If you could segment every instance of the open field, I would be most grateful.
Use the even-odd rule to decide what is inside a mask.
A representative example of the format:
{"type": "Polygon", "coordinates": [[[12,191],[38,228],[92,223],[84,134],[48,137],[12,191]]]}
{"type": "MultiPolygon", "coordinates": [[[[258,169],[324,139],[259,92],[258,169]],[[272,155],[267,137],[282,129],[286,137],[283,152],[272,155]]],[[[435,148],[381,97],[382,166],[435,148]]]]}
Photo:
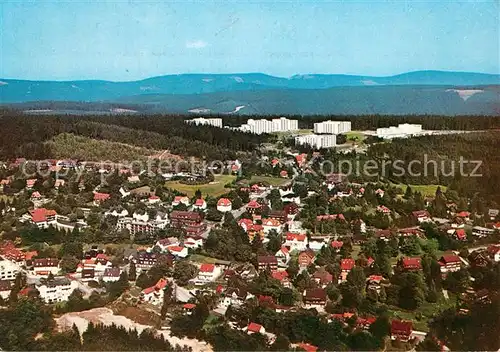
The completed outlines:
{"type": "MultiPolygon", "coordinates": [[[[441,191],[444,192],[446,191],[447,187],[442,185],[410,185],[411,188],[413,192],[418,192],[422,194],[424,196],[434,196],[436,191],[438,187],[441,187],[441,191]]],[[[396,186],[402,188],[404,194],[405,190],[406,192],[407,185],[403,184],[393,184],[393,186],[396,186]]]]}
{"type": "Polygon", "coordinates": [[[217,175],[214,182],[206,184],[196,185],[189,185],[181,183],[178,181],[168,181],[165,183],[165,187],[177,190],[177,191],[185,194],[189,197],[192,197],[198,189],[201,191],[203,196],[209,195],[215,197],[221,196],[222,194],[226,193],[230,190],[224,187],[224,186],[229,183],[233,182],[237,177],[233,175],[217,175]]]}
{"type": "MultiPolygon", "coordinates": [[[[290,182],[291,182],[291,180],[286,178],[282,178],[269,176],[258,176],[257,175],[250,177],[252,178],[248,181],[249,185],[261,182],[267,183],[272,186],[282,186],[290,182]]],[[[245,182],[246,180],[242,181],[245,182]]]]}

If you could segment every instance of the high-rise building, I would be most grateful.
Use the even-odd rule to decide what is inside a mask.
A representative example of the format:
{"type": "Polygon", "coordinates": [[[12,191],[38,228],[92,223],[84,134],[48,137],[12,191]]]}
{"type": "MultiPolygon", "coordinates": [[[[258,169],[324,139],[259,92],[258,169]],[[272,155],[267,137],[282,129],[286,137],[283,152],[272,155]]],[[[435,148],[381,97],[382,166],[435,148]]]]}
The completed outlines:
{"type": "Polygon", "coordinates": [[[245,132],[249,132],[257,134],[279,132],[285,132],[298,130],[298,120],[290,120],[283,117],[277,119],[270,120],[262,119],[249,119],[246,124],[241,125],[240,130],[245,132]]]}
{"type": "Polygon", "coordinates": [[[195,118],[190,120],[186,120],[185,122],[194,124],[198,126],[199,125],[208,125],[221,128],[223,127],[222,120],[221,118],[205,118],[199,117],[201,118],[195,118]]]}
{"type": "Polygon", "coordinates": [[[392,126],[385,128],[378,128],[376,131],[377,137],[385,139],[401,138],[405,138],[422,133],[422,125],[418,124],[400,124],[397,126],[392,126]]]}
{"type": "Polygon", "coordinates": [[[351,121],[324,121],[319,123],[314,123],[314,133],[319,134],[343,134],[347,132],[351,131],[351,121]]]}
{"type": "Polygon", "coordinates": [[[336,146],[336,134],[309,134],[295,137],[295,143],[301,145],[308,145],[312,147],[317,149],[326,148],[331,148],[336,146]]]}

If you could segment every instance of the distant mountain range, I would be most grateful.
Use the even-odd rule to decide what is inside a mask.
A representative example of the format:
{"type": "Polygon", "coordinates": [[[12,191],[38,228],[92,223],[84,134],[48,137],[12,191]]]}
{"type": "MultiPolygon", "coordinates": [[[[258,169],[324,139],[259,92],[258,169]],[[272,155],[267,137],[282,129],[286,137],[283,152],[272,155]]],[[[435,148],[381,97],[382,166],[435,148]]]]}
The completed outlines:
{"type": "Polygon", "coordinates": [[[467,114],[500,114],[500,75],[491,74],[437,71],[417,71],[394,76],[382,77],[326,74],[296,75],[289,78],[276,77],[258,73],[232,74],[184,74],[163,76],[128,82],[115,82],[96,80],[74,81],[33,81],[9,79],[0,79],[0,103],[25,108],[61,110],[61,106],[71,110],[67,102],[78,102],[81,111],[83,102],[88,102],[86,110],[102,111],[103,103],[112,103],[114,112],[129,112],[133,110],[147,112],[161,112],[205,114],[211,113],[258,114],[440,114],[448,115],[467,114]],[[31,104],[14,104],[27,102],[31,104]]]}

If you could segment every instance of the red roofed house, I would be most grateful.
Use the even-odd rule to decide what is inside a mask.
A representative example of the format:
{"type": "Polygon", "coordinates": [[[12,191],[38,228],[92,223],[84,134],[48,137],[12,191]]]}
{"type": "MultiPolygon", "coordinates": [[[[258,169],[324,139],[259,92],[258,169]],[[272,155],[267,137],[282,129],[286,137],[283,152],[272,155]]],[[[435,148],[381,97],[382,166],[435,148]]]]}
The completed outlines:
{"type": "Polygon", "coordinates": [[[238,223],[243,229],[246,233],[247,232],[249,228],[253,225],[253,221],[251,219],[243,218],[239,220],[238,223]]]}
{"type": "Polygon", "coordinates": [[[341,271],[340,276],[338,282],[339,284],[345,281],[346,281],[348,275],[350,271],[354,268],[355,264],[355,260],[351,258],[345,258],[347,259],[342,259],[340,265],[341,271]]]}
{"type": "Polygon", "coordinates": [[[197,277],[195,279],[195,284],[204,284],[215,281],[221,274],[221,269],[213,264],[203,263],[200,267],[197,277]]]}
{"type": "Polygon", "coordinates": [[[206,229],[206,225],[203,218],[200,214],[196,212],[184,211],[179,211],[175,210],[170,213],[171,226],[175,228],[179,228],[184,230],[187,235],[199,235],[203,233],[206,229]]]}
{"type": "Polygon", "coordinates": [[[261,240],[262,241],[263,241],[265,237],[264,233],[264,229],[262,225],[258,224],[253,224],[249,226],[246,231],[248,235],[250,243],[251,242],[252,242],[256,236],[259,236],[261,240]]]}
{"type": "Polygon", "coordinates": [[[338,241],[334,240],[333,242],[332,240],[331,247],[337,252],[339,252],[343,245],[343,242],[342,241],[338,241]]]}
{"type": "Polygon", "coordinates": [[[265,330],[263,326],[259,324],[252,322],[247,326],[247,333],[250,334],[257,333],[261,333],[261,334],[265,333],[265,330]]]}
{"type": "Polygon", "coordinates": [[[383,213],[384,214],[390,214],[391,212],[391,210],[385,206],[381,205],[379,206],[377,206],[376,211],[379,212],[383,213]]]}
{"type": "Polygon", "coordinates": [[[188,255],[188,250],[186,247],[177,245],[170,245],[172,246],[168,246],[167,249],[170,253],[176,257],[183,258],[187,257],[188,255]]]}
{"type": "Polygon", "coordinates": [[[110,198],[110,194],[106,193],[95,192],[94,195],[94,205],[98,206],[98,205],[107,200],[110,198]]]}
{"type": "Polygon", "coordinates": [[[280,177],[285,178],[289,177],[288,176],[288,172],[285,170],[281,170],[280,173],[280,177]]]}
{"type": "Polygon", "coordinates": [[[427,222],[432,220],[432,219],[428,211],[424,210],[420,210],[418,211],[414,211],[412,212],[412,216],[416,219],[418,223],[427,222]]]}
{"type": "Polygon", "coordinates": [[[172,206],[178,206],[179,204],[183,204],[187,206],[191,205],[190,204],[190,201],[188,197],[184,196],[175,196],[173,201],[172,202],[172,206]]]}
{"type": "Polygon", "coordinates": [[[303,268],[307,267],[314,262],[316,256],[314,251],[310,249],[308,249],[299,253],[298,260],[299,267],[303,268]]]}
{"type": "Polygon", "coordinates": [[[277,280],[280,281],[283,286],[291,288],[292,286],[287,271],[283,270],[276,270],[272,271],[272,277],[277,280]]]}
{"type": "Polygon", "coordinates": [[[307,158],[307,154],[302,153],[302,154],[297,155],[295,158],[298,165],[301,166],[304,164],[307,158]]]}
{"type": "Polygon", "coordinates": [[[161,200],[159,196],[153,195],[148,198],[149,205],[150,204],[155,204],[160,202],[161,200]]]}
{"type": "Polygon", "coordinates": [[[487,251],[489,255],[493,261],[498,262],[500,261],[500,245],[492,245],[487,248],[487,251]]]}
{"type": "Polygon", "coordinates": [[[247,205],[247,211],[251,214],[252,214],[258,211],[262,208],[262,205],[255,200],[251,200],[247,205]]]}
{"type": "Polygon", "coordinates": [[[457,229],[456,228],[453,234],[453,235],[457,240],[462,241],[466,241],[467,239],[467,235],[465,229],[461,228],[457,229]]]}
{"type": "Polygon", "coordinates": [[[445,254],[439,259],[438,263],[440,264],[441,268],[441,274],[445,274],[449,272],[455,272],[460,270],[462,262],[459,256],[454,254],[445,254]]]}
{"type": "Polygon", "coordinates": [[[291,251],[295,250],[300,251],[307,249],[307,246],[308,242],[306,234],[287,233],[284,245],[289,248],[290,248],[291,251]]]}
{"type": "Polygon", "coordinates": [[[202,198],[198,198],[193,205],[193,209],[198,210],[205,210],[207,207],[206,201],[202,198]]]}
{"type": "Polygon", "coordinates": [[[36,191],[32,193],[31,196],[32,199],[38,199],[42,197],[42,195],[37,191],[36,191]]]}
{"type": "Polygon", "coordinates": [[[185,303],[183,306],[183,310],[186,314],[187,315],[191,315],[193,311],[196,306],[196,304],[190,303],[185,303]]]}
{"type": "Polygon", "coordinates": [[[281,232],[283,227],[280,221],[276,219],[270,218],[266,218],[268,219],[264,219],[262,222],[263,229],[265,234],[268,234],[271,230],[275,230],[278,234],[279,233],[281,232]]]}
{"type": "Polygon", "coordinates": [[[275,257],[277,258],[278,262],[278,266],[287,267],[289,261],[291,257],[289,251],[287,247],[283,246],[276,252],[275,257]]]}
{"type": "Polygon", "coordinates": [[[142,291],[141,299],[146,302],[156,305],[160,304],[163,302],[164,290],[167,285],[168,285],[168,281],[166,279],[162,278],[153,286],[147,288],[142,291]]]}
{"type": "Polygon", "coordinates": [[[34,259],[33,262],[33,271],[35,275],[44,276],[48,276],[50,272],[51,273],[56,276],[59,272],[59,260],[55,258],[43,258],[41,259],[34,259]]]}
{"type": "Polygon", "coordinates": [[[221,212],[228,212],[232,210],[232,203],[229,199],[225,198],[220,198],[217,203],[217,210],[221,212]]]}
{"type": "Polygon", "coordinates": [[[30,179],[26,180],[26,188],[28,189],[32,189],[34,186],[37,180],[38,179],[30,179]]]}
{"type": "Polygon", "coordinates": [[[456,215],[466,221],[470,221],[469,220],[471,213],[467,211],[462,211],[460,212],[456,215]]]}
{"type": "Polygon", "coordinates": [[[317,221],[321,221],[336,220],[338,219],[339,220],[345,221],[345,218],[343,214],[327,214],[325,215],[318,215],[316,218],[317,221]]]}
{"type": "Polygon", "coordinates": [[[312,276],[313,280],[319,285],[324,288],[325,287],[330,283],[333,281],[333,275],[331,274],[327,271],[323,269],[318,269],[312,276]]]}
{"type": "Polygon", "coordinates": [[[409,341],[411,337],[411,335],[413,331],[413,325],[412,321],[392,320],[391,323],[391,339],[394,340],[398,339],[399,340],[405,342],[409,341]]]}
{"type": "Polygon", "coordinates": [[[54,210],[50,210],[43,208],[38,208],[31,211],[30,210],[31,220],[37,227],[42,228],[46,228],[51,224],[55,223],[56,222],[57,214],[54,210]]]}
{"type": "Polygon", "coordinates": [[[405,257],[400,261],[400,265],[404,270],[411,271],[418,271],[422,269],[421,262],[421,258],[419,257],[405,257]]]}
{"type": "Polygon", "coordinates": [[[315,346],[308,343],[298,343],[297,342],[296,347],[307,352],[316,352],[318,349],[319,348],[315,346]]]}

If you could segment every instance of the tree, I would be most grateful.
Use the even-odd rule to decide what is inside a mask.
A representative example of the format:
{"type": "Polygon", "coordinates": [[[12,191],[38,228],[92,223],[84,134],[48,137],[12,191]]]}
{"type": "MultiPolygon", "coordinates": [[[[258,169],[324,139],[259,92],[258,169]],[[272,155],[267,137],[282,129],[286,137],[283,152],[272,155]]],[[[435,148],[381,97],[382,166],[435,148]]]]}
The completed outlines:
{"type": "Polygon", "coordinates": [[[173,277],[178,285],[183,286],[187,285],[190,280],[196,277],[198,273],[198,268],[189,262],[187,261],[178,261],[175,265],[173,275],[173,277]]]}
{"type": "Polygon", "coordinates": [[[298,259],[294,258],[292,259],[291,259],[286,270],[288,274],[291,279],[295,278],[299,271],[298,259]]]}
{"type": "Polygon", "coordinates": [[[79,259],[74,256],[66,256],[61,259],[60,266],[61,270],[66,273],[71,273],[75,272],[77,268],[80,261],[79,259]]]}
{"type": "Polygon", "coordinates": [[[109,293],[110,299],[114,300],[115,299],[119,297],[129,288],[129,284],[128,275],[126,271],[122,271],[120,275],[119,280],[110,283],[109,288],[109,293]]]}
{"type": "Polygon", "coordinates": [[[289,338],[285,335],[283,334],[279,334],[276,338],[274,342],[270,347],[271,351],[289,351],[290,349],[290,342],[289,338]]]}
{"type": "Polygon", "coordinates": [[[16,303],[18,299],[18,295],[20,291],[24,286],[23,282],[25,281],[23,275],[24,274],[20,272],[16,275],[15,280],[13,286],[11,287],[11,291],[9,295],[9,304],[13,305],[14,304],[16,303]]]}
{"type": "Polygon", "coordinates": [[[129,265],[129,270],[128,275],[129,281],[136,281],[136,265],[134,261],[131,261],[129,265]]]}
{"type": "Polygon", "coordinates": [[[164,320],[166,316],[169,307],[172,301],[173,297],[172,298],[173,290],[172,284],[168,284],[164,289],[163,294],[163,300],[161,310],[161,319],[164,320]]]}

